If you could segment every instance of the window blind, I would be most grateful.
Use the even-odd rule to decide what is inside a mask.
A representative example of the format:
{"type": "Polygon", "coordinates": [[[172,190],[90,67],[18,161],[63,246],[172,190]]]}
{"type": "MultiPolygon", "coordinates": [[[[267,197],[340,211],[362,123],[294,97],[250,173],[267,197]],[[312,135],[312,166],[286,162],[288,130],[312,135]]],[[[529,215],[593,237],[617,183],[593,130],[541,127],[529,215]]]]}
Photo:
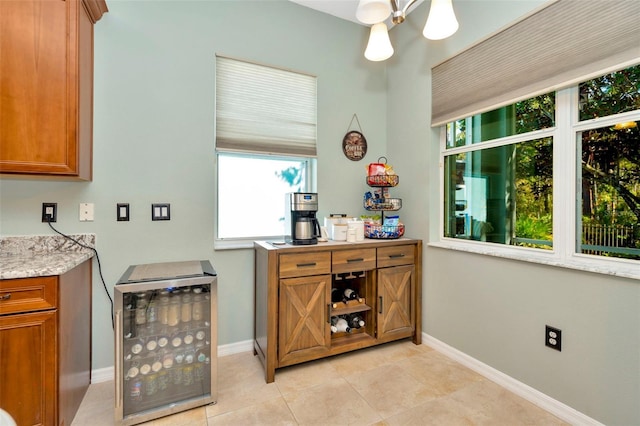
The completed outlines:
{"type": "Polygon", "coordinates": [[[640,62],[640,0],[556,0],[519,21],[432,68],[432,126],[439,126],[455,120],[470,116],[577,83],[635,63],[640,62]]]}
{"type": "Polygon", "coordinates": [[[312,76],[225,57],[216,56],[216,148],[222,150],[289,155],[316,156],[316,78],[312,76]]]}

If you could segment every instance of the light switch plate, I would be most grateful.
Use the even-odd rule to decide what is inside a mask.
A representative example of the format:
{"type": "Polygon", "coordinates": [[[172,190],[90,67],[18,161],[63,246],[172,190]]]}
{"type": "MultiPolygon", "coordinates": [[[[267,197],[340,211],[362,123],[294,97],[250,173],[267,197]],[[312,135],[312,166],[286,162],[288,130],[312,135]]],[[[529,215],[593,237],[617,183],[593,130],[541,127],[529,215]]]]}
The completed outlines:
{"type": "Polygon", "coordinates": [[[127,203],[118,203],[117,206],[117,221],[129,221],[130,219],[130,211],[129,204],[127,203]]]}
{"type": "Polygon", "coordinates": [[[170,220],[170,203],[153,203],[152,206],[152,221],[170,220]]]}

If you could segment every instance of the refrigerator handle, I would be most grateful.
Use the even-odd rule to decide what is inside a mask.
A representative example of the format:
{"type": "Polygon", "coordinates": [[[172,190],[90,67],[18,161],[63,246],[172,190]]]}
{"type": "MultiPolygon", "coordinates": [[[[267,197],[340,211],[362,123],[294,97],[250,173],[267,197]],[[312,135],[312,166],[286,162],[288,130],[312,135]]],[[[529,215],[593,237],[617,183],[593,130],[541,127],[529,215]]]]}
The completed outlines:
{"type": "Polygon", "coordinates": [[[121,318],[122,310],[115,311],[115,404],[116,408],[120,408],[122,402],[122,380],[120,380],[122,368],[122,343],[121,339],[122,335],[121,318]]]}

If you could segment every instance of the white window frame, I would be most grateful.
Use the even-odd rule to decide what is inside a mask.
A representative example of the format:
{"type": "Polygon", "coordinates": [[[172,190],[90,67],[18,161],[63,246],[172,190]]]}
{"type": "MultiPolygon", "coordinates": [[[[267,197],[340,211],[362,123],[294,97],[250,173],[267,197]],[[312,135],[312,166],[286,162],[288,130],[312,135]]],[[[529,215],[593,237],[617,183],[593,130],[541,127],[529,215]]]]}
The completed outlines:
{"type": "Polygon", "coordinates": [[[463,147],[446,149],[446,125],[442,126],[440,131],[439,180],[440,195],[439,204],[439,241],[430,243],[433,246],[530,262],[631,278],[640,279],[640,261],[634,260],[576,253],[577,223],[581,220],[577,216],[579,174],[581,158],[577,152],[577,132],[622,122],[640,120],[640,110],[579,122],[578,117],[578,85],[570,87],[556,91],[556,127],[463,147]],[[462,240],[444,236],[444,203],[445,199],[444,186],[444,157],[459,152],[489,148],[515,142],[530,140],[549,136],[553,137],[553,249],[547,250],[477,241],[462,240]]]}

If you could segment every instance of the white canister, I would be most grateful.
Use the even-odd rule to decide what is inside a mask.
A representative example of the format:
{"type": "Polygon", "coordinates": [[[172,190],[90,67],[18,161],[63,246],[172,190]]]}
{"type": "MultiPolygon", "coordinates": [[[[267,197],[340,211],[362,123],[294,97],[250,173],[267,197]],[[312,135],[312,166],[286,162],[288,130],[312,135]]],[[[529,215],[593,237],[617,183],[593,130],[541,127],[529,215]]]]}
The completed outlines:
{"type": "Polygon", "coordinates": [[[334,224],[333,227],[333,237],[332,239],[336,241],[346,241],[347,239],[348,224],[334,224]]]}
{"type": "Polygon", "coordinates": [[[360,220],[351,220],[349,221],[348,222],[348,230],[354,230],[355,237],[355,241],[364,241],[364,221],[360,220]]]}

